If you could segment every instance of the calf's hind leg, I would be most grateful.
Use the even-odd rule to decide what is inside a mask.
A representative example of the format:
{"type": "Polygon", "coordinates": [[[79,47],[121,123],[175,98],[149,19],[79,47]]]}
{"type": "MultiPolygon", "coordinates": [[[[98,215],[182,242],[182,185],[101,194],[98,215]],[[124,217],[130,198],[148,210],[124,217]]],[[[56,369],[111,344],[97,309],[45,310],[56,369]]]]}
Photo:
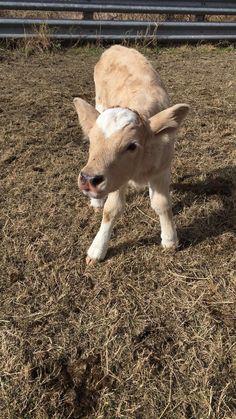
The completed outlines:
{"type": "Polygon", "coordinates": [[[160,220],[161,232],[161,243],[164,248],[170,248],[178,246],[178,241],[176,229],[173,218],[169,189],[170,181],[170,173],[171,172],[167,171],[162,173],[153,180],[149,182],[149,191],[151,203],[151,206],[159,216],[160,220]]]}
{"type": "Polygon", "coordinates": [[[107,251],[115,220],[123,211],[125,204],[125,200],[126,186],[124,186],[116,191],[109,194],[104,206],[102,222],[98,232],[95,237],[91,245],[88,250],[87,254],[86,263],[90,264],[96,261],[100,261],[104,259],[106,255],[107,251]]]}

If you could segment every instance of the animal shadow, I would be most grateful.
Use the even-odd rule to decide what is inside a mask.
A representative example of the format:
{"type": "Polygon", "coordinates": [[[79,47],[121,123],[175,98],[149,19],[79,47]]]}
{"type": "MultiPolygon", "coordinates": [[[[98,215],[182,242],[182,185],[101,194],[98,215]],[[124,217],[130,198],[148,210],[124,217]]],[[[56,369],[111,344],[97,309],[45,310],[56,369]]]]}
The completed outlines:
{"type": "MultiPolygon", "coordinates": [[[[219,209],[209,211],[205,214],[200,216],[196,216],[189,224],[186,218],[186,227],[178,228],[177,226],[180,245],[180,250],[186,249],[190,246],[194,246],[210,238],[219,236],[225,232],[235,232],[236,218],[235,204],[236,186],[236,168],[231,165],[221,169],[208,172],[203,181],[194,181],[197,173],[191,174],[187,174],[183,177],[179,178],[177,182],[172,184],[172,189],[177,195],[178,199],[176,203],[173,207],[173,211],[174,215],[181,213],[183,209],[190,208],[196,200],[203,205],[210,199],[215,196],[219,198],[222,204],[219,209]]],[[[126,241],[109,249],[108,259],[121,251],[127,251],[134,247],[151,246],[160,242],[157,232],[156,234],[146,237],[139,237],[135,240],[126,241]]]]}
{"type": "Polygon", "coordinates": [[[235,224],[236,220],[235,205],[236,179],[236,168],[232,166],[227,167],[206,173],[206,178],[202,181],[194,182],[194,175],[186,175],[178,180],[179,181],[171,186],[179,195],[184,194],[184,199],[180,199],[173,208],[174,214],[181,212],[185,208],[190,207],[196,200],[204,205],[208,201],[214,196],[219,198],[221,202],[220,209],[212,209],[211,211],[203,212],[204,215],[195,217],[191,223],[186,225],[186,227],[178,230],[181,247],[185,248],[191,245],[195,245],[204,241],[209,238],[216,237],[226,232],[235,232],[235,224]]]}

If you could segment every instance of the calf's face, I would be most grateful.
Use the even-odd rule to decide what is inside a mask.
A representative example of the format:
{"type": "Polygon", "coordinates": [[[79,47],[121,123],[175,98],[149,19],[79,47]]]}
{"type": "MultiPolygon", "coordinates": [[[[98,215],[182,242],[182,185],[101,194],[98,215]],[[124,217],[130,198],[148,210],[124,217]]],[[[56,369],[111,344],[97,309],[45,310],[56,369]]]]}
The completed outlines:
{"type": "Polygon", "coordinates": [[[78,183],[80,188],[84,194],[94,198],[101,198],[118,189],[124,184],[134,177],[137,170],[139,170],[145,159],[148,154],[148,148],[153,142],[158,141],[158,137],[172,131],[176,130],[188,109],[188,105],[178,105],[161,112],[150,119],[146,121],[135,112],[127,108],[114,107],[106,110],[100,114],[96,109],[80,98],[75,98],[74,103],[75,107],[78,114],[80,123],[84,133],[89,139],[90,143],[89,152],[89,158],[87,164],[81,171],[78,179],[78,183]]]}
{"type": "Polygon", "coordinates": [[[79,117],[80,123],[84,132],[89,138],[90,143],[89,152],[89,158],[85,167],[81,170],[78,181],[80,189],[88,196],[96,198],[101,198],[111,192],[116,190],[132,177],[138,165],[142,158],[144,148],[145,136],[148,132],[148,128],[146,124],[137,113],[129,109],[116,107],[108,109],[100,114],[92,107],[80,99],[75,99],[74,101],[79,117]]]}

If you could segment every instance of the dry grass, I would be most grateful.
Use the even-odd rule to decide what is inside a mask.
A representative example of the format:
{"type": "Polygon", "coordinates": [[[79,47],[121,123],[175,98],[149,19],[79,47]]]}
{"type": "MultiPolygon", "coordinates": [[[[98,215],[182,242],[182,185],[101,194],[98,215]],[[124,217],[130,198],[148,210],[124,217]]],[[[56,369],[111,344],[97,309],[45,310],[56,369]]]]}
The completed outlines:
{"type": "Polygon", "coordinates": [[[165,81],[174,102],[185,101],[191,105],[192,111],[179,136],[173,173],[173,205],[182,248],[176,253],[164,253],[160,247],[158,221],[149,206],[147,193],[130,193],[126,213],[118,222],[107,259],[97,266],[85,268],[85,251],[98,227],[100,217],[91,213],[86,199],[77,190],[77,175],[86,158],[87,144],[82,138],[71,102],[73,96],[79,95],[92,101],[94,96],[92,72],[101,50],[76,49],[27,57],[19,51],[9,52],[1,50],[1,102],[0,109],[1,131],[1,224],[2,228],[1,265],[1,416],[5,418],[81,418],[172,419],[197,418],[234,419],[236,409],[236,338],[235,296],[236,292],[235,265],[235,136],[235,51],[206,48],[183,48],[146,51],[165,81]]]}

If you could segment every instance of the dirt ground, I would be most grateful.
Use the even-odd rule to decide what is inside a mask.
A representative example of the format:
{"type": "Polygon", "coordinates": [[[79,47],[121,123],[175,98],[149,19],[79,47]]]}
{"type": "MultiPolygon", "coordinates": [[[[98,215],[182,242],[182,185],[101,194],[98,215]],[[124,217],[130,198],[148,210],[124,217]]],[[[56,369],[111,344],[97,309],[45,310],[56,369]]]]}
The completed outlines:
{"type": "Polygon", "coordinates": [[[30,55],[21,50],[0,50],[1,228],[1,300],[0,305],[2,418],[56,418],[191,419],[219,418],[232,419],[236,417],[236,347],[235,206],[234,202],[236,177],[235,156],[236,59],[234,49],[205,47],[144,50],[165,82],[174,103],[185,102],[190,104],[192,109],[179,135],[173,169],[172,191],[173,205],[181,246],[177,252],[165,252],[161,250],[158,218],[150,208],[147,192],[130,192],[124,216],[118,220],[106,261],[95,266],[85,267],[85,253],[99,225],[100,214],[93,215],[86,198],[77,189],[77,176],[87,157],[88,143],[82,138],[72,100],[73,96],[80,96],[92,102],[94,97],[93,69],[102,49],[77,48],[30,55]]]}

